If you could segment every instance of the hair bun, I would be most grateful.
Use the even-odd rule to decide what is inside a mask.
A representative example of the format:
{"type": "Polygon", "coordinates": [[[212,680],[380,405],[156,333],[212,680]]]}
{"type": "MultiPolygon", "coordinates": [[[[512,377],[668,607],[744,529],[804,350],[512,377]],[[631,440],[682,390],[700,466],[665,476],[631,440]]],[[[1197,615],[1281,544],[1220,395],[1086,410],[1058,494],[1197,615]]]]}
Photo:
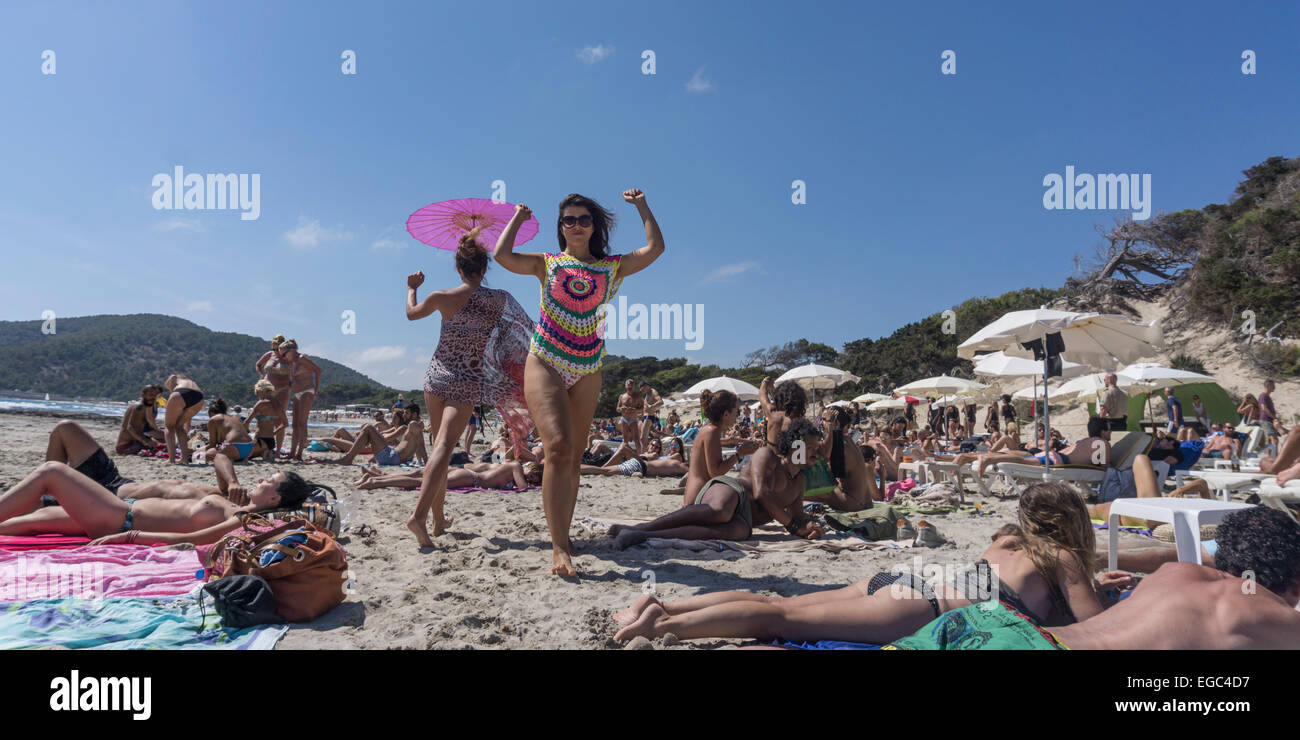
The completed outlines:
{"type": "Polygon", "coordinates": [[[477,239],[480,229],[477,227],[471,231],[460,236],[458,246],[456,250],[456,267],[467,276],[480,276],[486,272],[488,260],[487,251],[477,239]]]}

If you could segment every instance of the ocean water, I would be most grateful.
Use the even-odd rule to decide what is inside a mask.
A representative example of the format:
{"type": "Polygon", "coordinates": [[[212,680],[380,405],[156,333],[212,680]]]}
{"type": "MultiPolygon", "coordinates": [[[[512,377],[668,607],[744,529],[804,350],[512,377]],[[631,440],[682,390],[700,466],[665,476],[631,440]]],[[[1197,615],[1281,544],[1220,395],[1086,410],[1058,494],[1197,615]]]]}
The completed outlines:
{"type": "MultiPolygon", "coordinates": [[[[121,419],[128,404],[117,402],[82,402],[16,398],[0,396],[0,411],[49,411],[86,414],[121,419]]],[[[330,422],[310,420],[308,424],[309,428],[335,428],[360,429],[361,424],[359,420],[343,419],[337,422],[330,422]]],[[[194,417],[192,427],[206,422],[208,418],[206,412],[201,412],[194,417]]],[[[161,412],[157,418],[160,423],[163,417],[161,412]]]]}

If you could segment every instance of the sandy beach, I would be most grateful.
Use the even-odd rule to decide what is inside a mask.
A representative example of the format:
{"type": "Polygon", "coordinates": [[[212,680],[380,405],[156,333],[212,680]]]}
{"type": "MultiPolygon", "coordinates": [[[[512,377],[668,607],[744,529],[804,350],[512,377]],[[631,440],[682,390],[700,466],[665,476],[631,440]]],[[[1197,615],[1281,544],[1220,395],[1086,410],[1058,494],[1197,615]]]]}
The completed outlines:
{"type": "MultiPolygon", "coordinates": [[[[258,462],[235,465],[241,481],[251,481],[287,466],[331,487],[356,504],[356,522],[372,525],[378,534],[363,539],[353,535],[342,538],[354,586],[347,601],[314,623],[293,626],[278,647],[290,649],[552,648],[573,649],[620,649],[611,615],[637,599],[651,571],[658,595],[671,599],[720,590],[745,589],[770,594],[795,595],[826,587],[845,585],[896,565],[910,566],[918,554],[928,563],[970,563],[987,547],[990,534],[1015,516],[1015,502],[967,495],[993,512],[985,517],[963,514],[929,517],[950,542],[938,548],[830,553],[823,551],[746,554],[652,549],[644,545],[618,551],[607,537],[580,524],[583,517],[625,521],[652,519],[680,505],[680,498],[658,494],[671,480],[616,477],[584,477],[572,532],[578,551],[576,564],[583,574],[579,582],[563,580],[549,574],[550,556],[539,491],[516,493],[448,493],[447,512],[457,517],[449,533],[437,538],[439,550],[421,552],[404,523],[415,503],[416,491],[353,491],[361,467],[258,462]]],[[[32,415],[0,414],[0,434],[7,443],[0,450],[0,487],[9,488],[43,460],[47,434],[58,418],[32,415]]],[[[160,460],[114,456],[123,476],[138,480],[178,478],[211,484],[215,479],[211,465],[169,466],[160,460]]],[[[106,449],[114,442],[117,425],[109,420],[78,419],[106,449]]],[[[653,647],[715,648],[744,643],[726,640],[704,640],[666,645],[659,639],[653,647]]]]}

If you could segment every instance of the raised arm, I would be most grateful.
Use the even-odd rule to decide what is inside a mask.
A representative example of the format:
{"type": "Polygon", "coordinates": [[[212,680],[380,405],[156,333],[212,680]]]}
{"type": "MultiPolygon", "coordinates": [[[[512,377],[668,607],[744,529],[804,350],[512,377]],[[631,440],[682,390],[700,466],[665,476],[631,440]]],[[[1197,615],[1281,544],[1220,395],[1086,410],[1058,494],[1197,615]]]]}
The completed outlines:
{"type": "Polygon", "coordinates": [[[216,455],[213,461],[213,465],[217,480],[217,487],[225,497],[234,503],[243,505],[249,502],[246,491],[238,481],[232,460],[227,455],[216,455]]]}
{"type": "Polygon", "coordinates": [[[638,189],[631,189],[623,192],[624,200],[634,205],[642,219],[647,241],[646,245],[622,257],[618,269],[620,277],[625,277],[645,269],[665,251],[664,239],[655,218],[646,202],[644,193],[638,189]]]}
{"type": "Polygon", "coordinates": [[[514,215],[499,238],[493,252],[494,259],[505,269],[513,273],[532,275],[541,280],[545,280],[545,263],[542,255],[534,253],[517,254],[513,252],[515,238],[520,227],[533,214],[525,204],[518,204],[514,215]]]}
{"type": "Polygon", "coordinates": [[[408,289],[406,298],[405,313],[407,318],[412,321],[424,318],[441,309],[445,293],[441,291],[433,291],[422,301],[418,300],[417,292],[419,287],[423,284],[425,277],[422,271],[408,275],[407,282],[408,289]]]}

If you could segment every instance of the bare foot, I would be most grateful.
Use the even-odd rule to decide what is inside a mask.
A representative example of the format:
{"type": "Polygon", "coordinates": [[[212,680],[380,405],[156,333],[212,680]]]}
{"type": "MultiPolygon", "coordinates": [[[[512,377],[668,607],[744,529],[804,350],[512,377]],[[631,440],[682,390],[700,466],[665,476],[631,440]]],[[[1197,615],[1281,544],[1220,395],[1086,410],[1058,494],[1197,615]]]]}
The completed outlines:
{"type": "Polygon", "coordinates": [[[641,531],[630,529],[625,529],[619,533],[615,539],[615,546],[622,550],[626,548],[640,543],[647,539],[648,535],[641,531]]]}
{"type": "Polygon", "coordinates": [[[426,529],[424,521],[413,516],[408,520],[407,524],[408,528],[415,534],[420,547],[426,547],[433,548],[435,545],[426,529]]]}
{"type": "Polygon", "coordinates": [[[628,626],[637,620],[645,609],[652,604],[658,605],[662,603],[652,594],[643,594],[634,604],[627,608],[618,612],[613,615],[613,620],[621,626],[628,626]]]}
{"type": "Polygon", "coordinates": [[[1300,463],[1287,469],[1282,471],[1277,474],[1277,482],[1279,486],[1284,486],[1290,481],[1300,477],[1300,463]]]}
{"type": "Polygon", "coordinates": [[[551,573],[563,577],[577,577],[578,574],[572,563],[570,554],[562,550],[556,549],[553,552],[553,565],[551,573]]]}
{"type": "Polygon", "coordinates": [[[642,636],[651,639],[660,636],[656,628],[656,623],[659,618],[666,616],[666,612],[658,603],[649,605],[636,620],[616,633],[615,640],[621,642],[626,642],[638,636],[642,636]]]}
{"type": "Polygon", "coordinates": [[[628,527],[625,525],[618,524],[614,524],[609,527],[607,535],[612,538],[614,538],[618,536],[620,532],[624,531],[628,527]]]}
{"type": "Polygon", "coordinates": [[[435,522],[433,536],[438,536],[446,532],[454,521],[454,517],[445,515],[441,520],[435,519],[435,522]]]}

